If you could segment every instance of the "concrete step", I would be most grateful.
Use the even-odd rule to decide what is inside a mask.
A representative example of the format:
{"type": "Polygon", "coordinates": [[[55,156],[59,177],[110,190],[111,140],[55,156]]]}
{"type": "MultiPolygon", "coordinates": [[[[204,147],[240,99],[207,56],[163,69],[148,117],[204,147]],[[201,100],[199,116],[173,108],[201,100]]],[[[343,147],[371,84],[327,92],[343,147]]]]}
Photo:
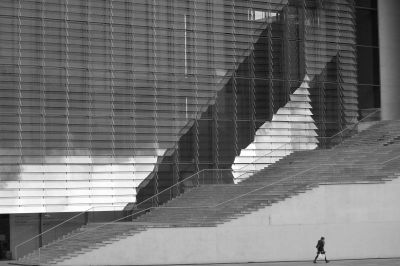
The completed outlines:
{"type": "MultiPolygon", "coordinates": [[[[93,223],[86,225],[71,233],[58,242],[51,243],[42,248],[40,254],[40,262],[50,264],[61,262],[67,258],[79,255],[102,246],[108,245],[125,238],[156,227],[212,227],[243,216],[265,207],[295,196],[321,185],[350,184],[373,184],[385,182],[398,177],[400,172],[400,158],[392,159],[400,154],[400,143],[395,142],[400,139],[400,120],[393,123],[384,121],[374,125],[332,149],[295,152],[272,165],[259,171],[237,185],[227,184],[202,185],[191,189],[159,207],[137,218],[133,222],[103,223],[93,223]]],[[[38,262],[38,251],[22,258],[20,262],[38,262]]]]}

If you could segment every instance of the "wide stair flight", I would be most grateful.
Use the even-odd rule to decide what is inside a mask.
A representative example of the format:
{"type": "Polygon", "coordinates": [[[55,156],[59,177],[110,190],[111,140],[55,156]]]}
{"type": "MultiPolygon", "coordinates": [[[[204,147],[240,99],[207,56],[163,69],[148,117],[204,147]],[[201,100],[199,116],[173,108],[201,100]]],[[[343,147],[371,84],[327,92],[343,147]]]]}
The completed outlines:
{"type": "Polygon", "coordinates": [[[395,178],[400,171],[400,121],[383,121],[350,138],[333,148],[325,150],[321,149],[295,152],[272,165],[257,172],[239,184],[212,184],[195,187],[164,204],[130,221],[109,223],[90,223],[24,257],[17,261],[22,264],[56,264],[85,253],[155,228],[198,227],[214,227],[240,217],[308,191],[321,185],[332,184],[349,184],[384,183],[395,178]]]}

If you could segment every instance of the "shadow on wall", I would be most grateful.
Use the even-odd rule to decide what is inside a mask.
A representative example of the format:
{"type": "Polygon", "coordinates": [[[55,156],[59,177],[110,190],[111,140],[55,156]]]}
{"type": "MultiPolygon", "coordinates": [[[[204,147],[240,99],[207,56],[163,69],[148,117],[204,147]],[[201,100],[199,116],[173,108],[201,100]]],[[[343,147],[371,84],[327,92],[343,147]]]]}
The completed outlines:
{"type": "MultiPolygon", "coordinates": [[[[254,59],[254,73],[269,73],[265,63],[269,48],[268,35],[268,29],[264,29],[254,46],[254,58],[248,56],[238,67],[234,76],[229,78],[223,89],[218,91],[215,104],[209,106],[199,119],[193,123],[191,127],[179,140],[172,154],[163,158],[152,178],[147,184],[138,188],[137,201],[139,203],[146,199],[188,177],[204,169],[230,169],[237,155],[254,140],[255,133],[266,121],[270,121],[274,112],[285,105],[289,99],[290,89],[284,90],[284,83],[273,83],[260,79],[251,85],[248,80],[251,75],[249,66],[254,59]],[[267,104],[274,100],[272,107],[267,104]]],[[[231,172],[226,172],[218,177],[222,183],[233,183],[233,176],[231,172]]],[[[172,191],[176,195],[194,186],[189,181],[172,191]]],[[[165,199],[159,198],[159,203],[166,202],[170,198],[169,194],[165,199]]],[[[280,23],[272,23],[273,27],[280,28],[280,23]]],[[[272,46],[283,48],[274,42],[272,46]]],[[[300,81],[293,85],[300,85],[300,81]]]]}

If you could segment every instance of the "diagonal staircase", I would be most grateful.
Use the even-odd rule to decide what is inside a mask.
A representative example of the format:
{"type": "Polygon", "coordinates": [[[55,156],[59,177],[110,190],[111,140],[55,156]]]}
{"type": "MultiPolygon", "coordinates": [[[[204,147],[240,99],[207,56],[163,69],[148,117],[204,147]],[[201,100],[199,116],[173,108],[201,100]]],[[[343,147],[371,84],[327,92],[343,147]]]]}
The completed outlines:
{"type": "Polygon", "coordinates": [[[315,150],[295,152],[267,168],[261,170],[237,185],[228,184],[205,185],[196,187],[161,206],[153,209],[130,222],[118,222],[107,224],[94,223],[86,225],[59,240],[49,244],[17,261],[22,264],[56,264],[68,259],[116,242],[126,238],[154,228],[191,227],[214,227],[226,222],[248,214],[265,207],[306,192],[322,184],[370,184],[382,183],[396,178],[396,174],[400,173],[400,141],[400,121],[382,121],[329,150],[315,150]]]}

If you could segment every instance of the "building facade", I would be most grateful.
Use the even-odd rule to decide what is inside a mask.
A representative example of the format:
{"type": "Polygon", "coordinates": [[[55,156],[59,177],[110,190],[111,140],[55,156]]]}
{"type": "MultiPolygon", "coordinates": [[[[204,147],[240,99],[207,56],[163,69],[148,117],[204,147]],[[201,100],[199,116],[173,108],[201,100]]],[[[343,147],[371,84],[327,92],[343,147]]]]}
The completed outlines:
{"type": "MultiPolygon", "coordinates": [[[[358,82],[356,10],[367,9],[376,12],[376,7],[361,7],[352,0],[227,0],[223,1],[203,0],[140,1],[130,0],[1,0],[0,5],[0,192],[0,212],[12,229],[2,233],[8,249],[27,237],[17,233],[19,229],[32,227],[29,234],[34,235],[75,212],[119,211],[131,203],[139,202],[204,169],[216,169],[216,177],[222,182],[237,182],[244,172],[261,168],[296,150],[314,149],[326,142],[328,137],[357,122],[359,114],[358,82]],[[219,174],[229,169],[229,174],[219,174]]],[[[369,108],[368,96],[360,98],[369,108]]]]}

